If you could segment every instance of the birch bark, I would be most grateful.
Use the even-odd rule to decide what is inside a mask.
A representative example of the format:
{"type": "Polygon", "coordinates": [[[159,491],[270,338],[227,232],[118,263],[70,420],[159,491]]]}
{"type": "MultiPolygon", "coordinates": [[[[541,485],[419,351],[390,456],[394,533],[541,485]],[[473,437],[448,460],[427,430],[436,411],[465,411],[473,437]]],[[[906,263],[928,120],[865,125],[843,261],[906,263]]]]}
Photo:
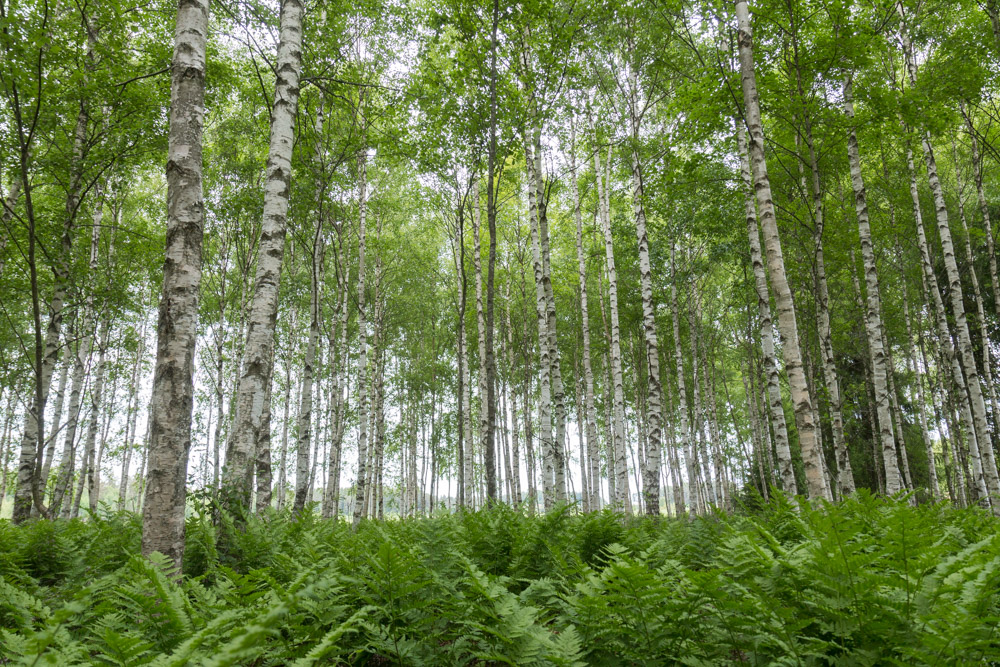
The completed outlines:
{"type": "MultiPolygon", "coordinates": [[[[965,310],[963,289],[955,255],[947,208],[938,174],[937,165],[929,131],[924,129],[921,138],[928,180],[934,203],[936,220],[948,283],[948,289],[958,345],[958,356],[965,375],[965,386],[969,396],[973,420],[988,496],[980,499],[992,506],[994,514],[1000,516],[1000,481],[987,422],[986,409],[965,310]]],[[[917,72],[902,2],[897,1],[896,8],[901,21],[900,33],[908,78],[911,86],[915,85],[917,72]]]]}
{"type": "Polygon", "coordinates": [[[583,246],[582,217],[575,152],[576,145],[575,123],[571,117],[570,122],[570,149],[569,154],[571,187],[576,227],[576,247],[580,295],[580,312],[582,335],[582,364],[583,370],[586,449],[586,458],[590,466],[584,466],[589,481],[589,496],[587,504],[592,512],[600,509],[600,497],[598,492],[600,476],[597,436],[596,413],[594,397],[594,380],[591,359],[591,345],[590,336],[586,262],[583,246]]]}
{"type": "Polygon", "coordinates": [[[249,508],[256,447],[269,412],[266,399],[273,374],[275,326],[277,315],[281,270],[283,260],[291,182],[291,164],[300,87],[299,81],[302,64],[303,0],[281,0],[280,31],[276,65],[276,86],[271,116],[268,160],[264,190],[264,208],[253,297],[242,365],[243,369],[236,392],[235,422],[227,446],[226,462],[223,474],[223,485],[230,496],[228,502],[249,508]]]}
{"type": "Polygon", "coordinates": [[[775,296],[779,330],[783,339],[783,353],[803,456],[807,488],[810,498],[830,499],[830,495],[823,472],[822,455],[807,384],[803,369],[793,298],[788,284],[764,153],[764,138],[753,61],[753,44],[747,0],[736,0],[736,11],[739,27],[738,38],[742,89],[750,138],[749,147],[750,159],[760,217],[763,228],[768,270],[775,296]]]}
{"type": "Polygon", "coordinates": [[[871,234],[867,200],[867,192],[861,166],[860,152],[854,122],[853,86],[850,75],[845,81],[843,89],[845,114],[849,122],[848,143],[848,154],[867,295],[865,314],[865,327],[871,364],[883,464],[886,471],[886,493],[892,494],[900,490],[901,482],[893,443],[887,381],[889,370],[886,354],[882,342],[883,327],[878,276],[871,234]]]}
{"type": "Polygon", "coordinates": [[[769,292],[760,242],[754,198],[754,193],[744,125],[737,119],[737,136],[741,162],[741,171],[745,189],[745,215],[750,251],[751,264],[753,269],[760,321],[761,347],[767,394],[768,414],[773,432],[778,471],[782,489],[793,496],[798,494],[780,388],[780,377],[775,349],[769,292]]]}
{"type": "MultiPolygon", "coordinates": [[[[605,247],[605,261],[607,273],[610,329],[610,377],[612,386],[611,439],[609,450],[613,467],[614,483],[613,503],[623,510],[626,506],[630,495],[629,490],[625,452],[624,417],[624,397],[622,367],[621,336],[619,318],[618,287],[610,214],[609,183],[601,163],[599,151],[594,150],[595,174],[599,200],[600,215],[605,247]]],[[[610,161],[610,148],[607,159],[610,161]]]]}
{"type": "Polygon", "coordinates": [[[366,461],[368,454],[368,364],[366,304],[366,232],[367,198],[366,164],[367,154],[363,151],[358,158],[359,176],[358,281],[357,288],[359,353],[357,369],[358,381],[358,416],[359,424],[358,447],[358,465],[354,509],[352,522],[355,527],[359,524],[363,515],[365,500],[366,461]]]}
{"type": "Polygon", "coordinates": [[[923,224],[915,168],[911,148],[907,146],[907,164],[910,187],[910,191],[918,243],[921,255],[922,275],[922,282],[925,294],[929,293],[931,310],[938,333],[938,342],[942,352],[953,389],[951,393],[956,402],[965,434],[969,442],[969,455],[972,465],[972,478],[971,482],[977,501],[989,497],[980,453],[978,433],[975,424],[969,394],[965,389],[965,380],[949,329],[943,301],[934,269],[923,224]]]}
{"type": "Polygon", "coordinates": [[[690,427],[683,352],[680,329],[680,313],[677,288],[678,281],[676,259],[676,248],[671,246],[671,298],[673,314],[673,333],[679,404],[681,440],[685,451],[685,457],[687,465],[688,485],[690,492],[690,501],[688,505],[692,514],[696,515],[702,513],[703,509],[700,499],[699,486],[699,475],[696,464],[694,436],[690,427]]]}
{"type": "Polygon", "coordinates": [[[970,145],[974,184],[976,189],[977,201],[982,217],[983,230],[987,245],[989,273],[994,297],[995,312],[1000,314],[1000,281],[998,275],[994,235],[989,208],[984,192],[981,155],[979,151],[977,136],[970,116],[965,109],[964,105],[960,105],[960,109],[966,124],[970,139],[970,145]]]}
{"type": "Polygon", "coordinates": [[[296,487],[293,508],[294,513],[301,513],[309,499],[311,488],[309,484],[310,470],[310,449],[312,442],[313,412],[313,388],[320,334],[320,285],[325,255],[322,232],[322,217],[316,223],[313,238],[313,248],[310,265],[310,333],[303,365],[303,377],[298,422],[298,439],[296,445],[296,487]]]}
{"type": "MultiPolygon", "coordinates": [[[[473,256],[477,321],[479,370],[478,379],[478,390],[480,402],[478,435],[481,450],[487,457],[488,463],[491,452],[492,441],[490,435],[488,379],[489,380],[486,336],[487,326],[483,295],[482,247],[480,241],[481,211],[479,184],[477,180],[473,185],[472,192],[473,206],[472,210],[473,220],[473,256]]],[[[496,495],[494,478],[492,495],[496,495]]]]}
{"type": "Polygon", "coordinates": [[[177,572],[181,569],[184,546],[184,517],[188,455],[191,442],[191,418],[193,403],[194,358],[197,330],[204,214],[202,183],[202,131],[204,120],[205,62],[209,9],[208,0],[187,0],[178,4],[172,71],[170,124],[168,142],[167,183],[167,203],[168,223],[163,285],[157,328],[157,353],[150,409],[146,482],[143,505],[142,554],[161,552],[172,560],[177,572]]]}
{"type": "Polygon", "coordinates": [[[659,484],[659,472],[662,442],[662,389],[660,377],[658,342],[653,294],[649,242],[646,225],[642,167],[638,147],[641,117],[637,78],[635,67],[629,67],[631,97],[629,103],[631,126],[631,169],[633,209],[638,247],[639,267],[643,317],[643,327],[648,373],[648,392],[646,416],[647,435],[646,464],[643,468],[643,494],[646,513],[653,515],[659,514],[660,491],[659,484]]]}

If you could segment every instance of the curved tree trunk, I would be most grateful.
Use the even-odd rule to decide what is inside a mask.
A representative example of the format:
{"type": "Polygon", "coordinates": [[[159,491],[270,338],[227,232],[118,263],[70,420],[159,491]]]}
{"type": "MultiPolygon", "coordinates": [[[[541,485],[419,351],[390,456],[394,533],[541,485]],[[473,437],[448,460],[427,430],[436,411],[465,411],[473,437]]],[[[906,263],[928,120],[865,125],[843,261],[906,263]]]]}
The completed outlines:
{"type": "MultiPolygon", "coordinates": [[[[73,151],[60,247],[52,268],[54,279],[53,291],[49,304],[49,316],[43,344],[40,335],[40,314],[37,305],[37,278],[34,273],[34,247],[36,238],[30,183],[28,179],[27,147],[21,147],[21,181],[28,210],[29,228],[29,268],[32,273],[36,334],[33,364],[35,387],[29,407],[25,412],[12,514],[12,521],[16,524],[28,520],[33,511],[47,513],[39,504],[41,499],[39,484],[41,448],[44,444],[44,414],[52,377],[60,352],[60,341],[65,304],[71,282],[72,245],[76,218],[82,199],[83,179],[83,157],[89,119],[88,101],[84,99],[80,103],[75,125],[73,151]]],[[[91,69],[93,62],[93,42],[87,52],[87,70],[91,69]]]]}
{"type": "MultiPolygon", "coordinates": [[[[970,116],[966,111],[964,105],[959,106],[966,124],[970,138],[973,173],[978,205],[982,218],[983,230],[987,245],[988,259],[988,265],[990,273],[991,286],[993,291],[995,312],[1000,316],[1000,281],[998,275],[994,236],[988,204],[985,196],[983,184],[982,163],[976,133],[970,116]]],[[[991,14],[991,18],[996,18],[996,14],[991,14]]],[[[998,33],[998,41],[1000,41],[1000,33],[998,33]]],[[[994,0],[994,8],[997,2],[994,0]]],[[[996,418],[1000,420],[1000,415],[996,418]]]]}
{"type": "Polygon", "coordinates": [[[47,486],[51,470],[51,466],[55,453],[57,437],[61,430],[62,414],[65,401],[66,388],[68,377],[68,364],[62,363],[60,371],[52,417],[52,432],[47,436],[39,483],[44,490],[47,486]]]}
{"type": "MultiPolygon", "coordinates": [[[[957,145],[953,143],[956,180],[958,187],[957,199],[959,216],[959,235],[964,241],[964,249],[968,275],[973,294],[973,299],[976,309],[977,321],[981,340],[983,377],[994,418],[994,429],[998,426],[997,420],[1000,419],[1000,406],[993,380],[992,351],[989,338],[983,300],[976,269],[963,200],[964,185],[959,167],[957,145]]],[[[1000,503],[1000,498],[996,498],[993,504],[1000,503]]],[[[992,443],[989,447],[992,453],[992,443]]]]}

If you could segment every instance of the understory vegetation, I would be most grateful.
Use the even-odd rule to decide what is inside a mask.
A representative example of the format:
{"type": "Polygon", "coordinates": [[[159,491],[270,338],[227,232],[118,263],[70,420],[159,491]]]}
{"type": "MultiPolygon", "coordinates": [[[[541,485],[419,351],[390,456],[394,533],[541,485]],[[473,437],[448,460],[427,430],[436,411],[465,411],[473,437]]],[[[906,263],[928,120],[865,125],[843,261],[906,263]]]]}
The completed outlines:
{"type": "Polygon", "coordinates": [[[790,664],[885,665],[986,664],[1000,659],[1000,522],[983,511],[876,498],[862,491],[838,505],[796,506],[780,496],[763,507],[685,520],[621,516],[611,512],[579,514],[566,507],[538,518],[507,507],[407,520],[362,523],[356,531],[343,521],[279,513],[233,519],[203,500],[188,521],[183,577],[172,578],[162,556],[140,557],[141,518],[128,512],[62,522],[0,523],[0,664],[59,665],[647,665],[790,664]]]}

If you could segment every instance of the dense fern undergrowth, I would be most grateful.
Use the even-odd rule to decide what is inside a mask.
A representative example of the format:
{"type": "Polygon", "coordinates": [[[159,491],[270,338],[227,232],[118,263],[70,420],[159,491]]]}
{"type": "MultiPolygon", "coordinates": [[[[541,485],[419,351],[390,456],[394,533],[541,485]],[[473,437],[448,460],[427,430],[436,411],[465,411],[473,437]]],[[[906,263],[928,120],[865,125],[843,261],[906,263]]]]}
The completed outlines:
{"type": "Polygon", "coordinates": [[[878,499],[863,494],[840,505],[796,509],[780,498],[760,510],[732,515],[718,514],[691,521],[574,514],[568,508],[537,518],[506,508],[429,518],[363,524],[356,532],[343,522],[275,515],[251,519],[239,530],[205,505],[189,519],[184,574],[178,581],[164,574],[163,562],[139,558],[140,522],[133,514],[112,514],[85,521],[33,523],[19,528],[0,521],[0,664],[59,665],[570,665],[746,664],[843,665],[987,664],[1000,660],[1000,522],[979,511],[878,499]]]}

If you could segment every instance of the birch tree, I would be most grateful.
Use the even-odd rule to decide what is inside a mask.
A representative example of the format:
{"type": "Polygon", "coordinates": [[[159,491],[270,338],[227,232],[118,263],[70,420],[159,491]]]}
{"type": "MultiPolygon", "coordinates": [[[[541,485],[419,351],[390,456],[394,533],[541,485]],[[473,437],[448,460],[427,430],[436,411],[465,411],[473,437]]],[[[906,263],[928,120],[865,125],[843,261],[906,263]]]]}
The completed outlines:
{"type": "Polygon", "coordinates": [[[807,384],[803,368],[793,298],[788,284],[764,152],[764,138],[753,61],[753,41],[747,0],[737,0],[735,7],[738,24],[738,39],[741,79],[746,122],[749,134],[749,153],[754,186],[764,239],[769,277],[774,293],[778,319],[778,328],[783,340],[782,349],[804,462],[809,496],[829,500],[830,496],[822,468],[822,454],[807,384]]]}
{"type": "Polygon", "coordinates": [[[271,114],[269,147],[264,190],[264,210],[253,295],[242,365],[243,369],[236,391],[235,421],[228,443],[222,482],[232,506],[249,508],[256,447],[262,429],[271,427],[263,421],[269,415],[266,400],[273,373],[275,325],[278,309],[279,287],[287,224],[291,178],[291,162],[299,97],[302,62],[303,6],[301,0],[281,0],[280,23],[276,68],[276,85],[271,114]]]}
{"type": "Polygon", "coordinates": [[[172,65],[171,106],[167,169],[167,238],[163,285],[157,328],[157,349],[150,409],[149,446],[143,514],[142,554],[159,552],[169,557],[180,572],[184,549],[184,530],[187,465],[191,442],[194,360],[198,314],[204,210],[202,186],[202,133],[204,122],[206,51],[209,11],[208,1],[190,0],[178,4],[172,65]]]}

